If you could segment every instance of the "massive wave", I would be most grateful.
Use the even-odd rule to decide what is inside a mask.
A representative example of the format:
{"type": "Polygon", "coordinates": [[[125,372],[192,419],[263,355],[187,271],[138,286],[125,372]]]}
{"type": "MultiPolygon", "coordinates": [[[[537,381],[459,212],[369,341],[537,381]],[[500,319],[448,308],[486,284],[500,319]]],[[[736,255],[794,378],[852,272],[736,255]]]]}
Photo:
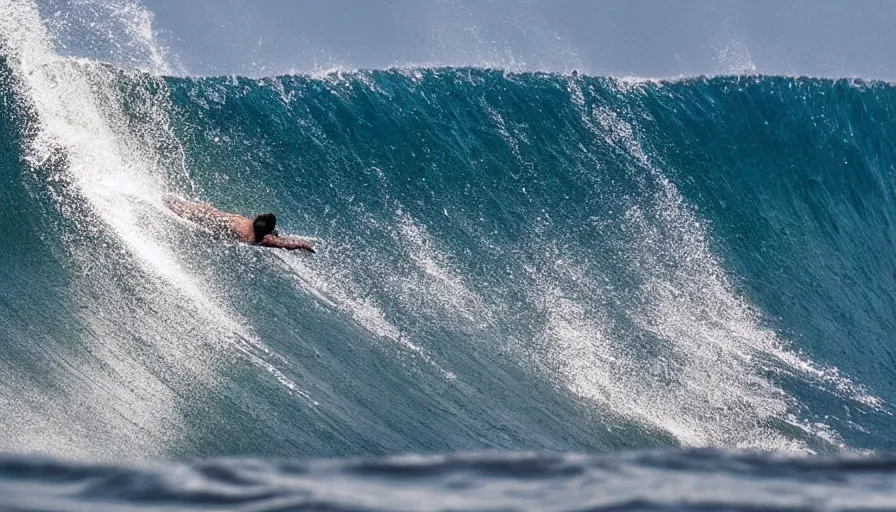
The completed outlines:
{"type": "Polygon", "coordinates": [[[895,309],[894,90],[889,84],[813,78],[738,76],[651,81],[468,68],[413,68],[257,78],[231,77],[185,78],[60,56],[35,6],[0,2],[0,302],[0,408],[0,449],[96,459],[230,455],[346,456],[479,450],[607,451],[667,446],[747,448],[801,453],[894,449],[891,403],[896,389],[891,343],[895,309]],[[319,238],[315,257],[220,242],[164,209],[160,198],[169,192],[246,214],[274,211],[283,231],[319,238]]]}

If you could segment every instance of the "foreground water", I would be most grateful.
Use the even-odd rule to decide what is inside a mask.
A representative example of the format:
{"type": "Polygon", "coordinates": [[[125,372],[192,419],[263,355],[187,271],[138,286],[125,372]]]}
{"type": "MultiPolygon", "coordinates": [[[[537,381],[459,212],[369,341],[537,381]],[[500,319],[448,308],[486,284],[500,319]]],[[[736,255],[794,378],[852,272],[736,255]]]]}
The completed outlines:
{"type": "Polygon", "coordinates": [[[685,450],[605,456],[539,455],[476,455],[445,457],[412,457],[366,460],[299,462],[241,459],[131,467],[78,464],[32,458],[8,458],[0,462],[0,506],[7,510],[124,510],[378,511],[509,510],[553,511],[608,510],[892,510],[896,501],[896,461],[891,457],[851,458],[790,458],[709,451],[685,450]]]}

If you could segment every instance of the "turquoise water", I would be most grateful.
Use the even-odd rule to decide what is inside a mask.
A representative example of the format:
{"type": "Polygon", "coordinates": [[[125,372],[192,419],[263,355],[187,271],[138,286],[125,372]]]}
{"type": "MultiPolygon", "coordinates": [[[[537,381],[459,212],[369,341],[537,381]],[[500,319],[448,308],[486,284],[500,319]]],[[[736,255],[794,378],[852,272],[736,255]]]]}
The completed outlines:
{"type": "MultiPolygon", "coordinates": [[[[893,89],[888,83],[796,77],[728,76],[649,81],[470,68],[411,68],[258,78],[230,77],[186,78],[123,70],[108,64],[59,57],[43,49],[39,33],[7,39],[0,62],[0,234],[0,407],[0,451],[120,463],[134,460],[231,457],[319,458],[494,451],[579,452],[613,454],[628,450],[667,449],[668,461],[706,456],[726,472],[730,453],[675,451],[682,448],[756,449],[788,454],[883,453],[893,449],[894,365],[889,341],[895,317],[893,89]],[[317,238],[318,255],[297,254],[223,242],[165,210],[161,198],[170,192],[242,214],[277,213],[280,232],[317,238]]],[[[9,458],[9,481],[18,481],[19,459],[9,458]]]]}
{"type": "Polygon", "coordinates": [[[892,449],[889,402],[893,392],[887,333],[892,319],[892,148],[887,137],[892,91],[889,85],[803,78],[725,77],[634,83],[614,79],[469,69],[414,69],[268,78],[159,78],[88,63],[67,63],[97,87],[112,88],[119,104],[101,106],[122,146],[148,140],[153,161],[140,168],[126,148],[119,157],[129,169],[79,169],[77,159],[105,161],[52,147],[42,161],[20,162],[29,145],[27,98],[6,92],[7,218],[16,218],[3,250],[8,332],[14,349],[3,358],[24,413],[4,420],[13,431],[46,413],[45,425],[77,454],[125,456],[257,455],[342,456],[488,449],[610,450],[671,446],[711,446],[821,452],[892,449]],[[170,191],[240,213],[276,212],[283,232],[319,237],[320,254],[309,256],[223,243],[164,211],[159,198],[170,191]],[[53,385],[63,387],[77,406],[63,413],[29,405],[54,398],[53,385]],[[161,409],[155,432],[140,423],[161,409]],[[95,412],[111,407],[116,418],[102,422],[95,412]]]}

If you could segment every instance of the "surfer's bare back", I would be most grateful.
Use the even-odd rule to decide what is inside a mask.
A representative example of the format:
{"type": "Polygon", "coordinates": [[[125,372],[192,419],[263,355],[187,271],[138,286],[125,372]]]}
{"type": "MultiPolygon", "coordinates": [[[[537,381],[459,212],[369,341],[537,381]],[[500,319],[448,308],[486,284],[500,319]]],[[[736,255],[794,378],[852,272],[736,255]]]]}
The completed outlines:
{"type": "Polygon", "coordinates": [[[253,219],[240,215],[223,212],[207,204],[196,202],[188,201],[172,196],[166,196],[163,200],[166,206],[176,214],[181,217],[218,232],[232,236],[245,243],[289,250],[303,250],[315,254],[314,248],[308,243],[304,241],[279,237],[275,229],[276,225],[276,217],[271,213],[260,214],[253,219]]]}

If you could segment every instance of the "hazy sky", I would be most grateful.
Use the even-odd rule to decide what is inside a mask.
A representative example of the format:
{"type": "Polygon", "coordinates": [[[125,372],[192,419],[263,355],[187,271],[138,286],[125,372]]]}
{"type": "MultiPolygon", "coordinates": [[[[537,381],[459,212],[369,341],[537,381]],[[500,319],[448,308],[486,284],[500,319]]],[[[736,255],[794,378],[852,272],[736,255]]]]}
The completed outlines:
{"type": "Polygon", "coordinates": [[[378,68],[396,65],[468,65],[563,71],[578,69],[587,73],[655,77],[750,71],[773,73],[896,79],[896,1],[884,0],[677,0],[141,0],[155,14],[155,29],[189,74],[240,74],[261,75],[332,68],[378,68]]]}

